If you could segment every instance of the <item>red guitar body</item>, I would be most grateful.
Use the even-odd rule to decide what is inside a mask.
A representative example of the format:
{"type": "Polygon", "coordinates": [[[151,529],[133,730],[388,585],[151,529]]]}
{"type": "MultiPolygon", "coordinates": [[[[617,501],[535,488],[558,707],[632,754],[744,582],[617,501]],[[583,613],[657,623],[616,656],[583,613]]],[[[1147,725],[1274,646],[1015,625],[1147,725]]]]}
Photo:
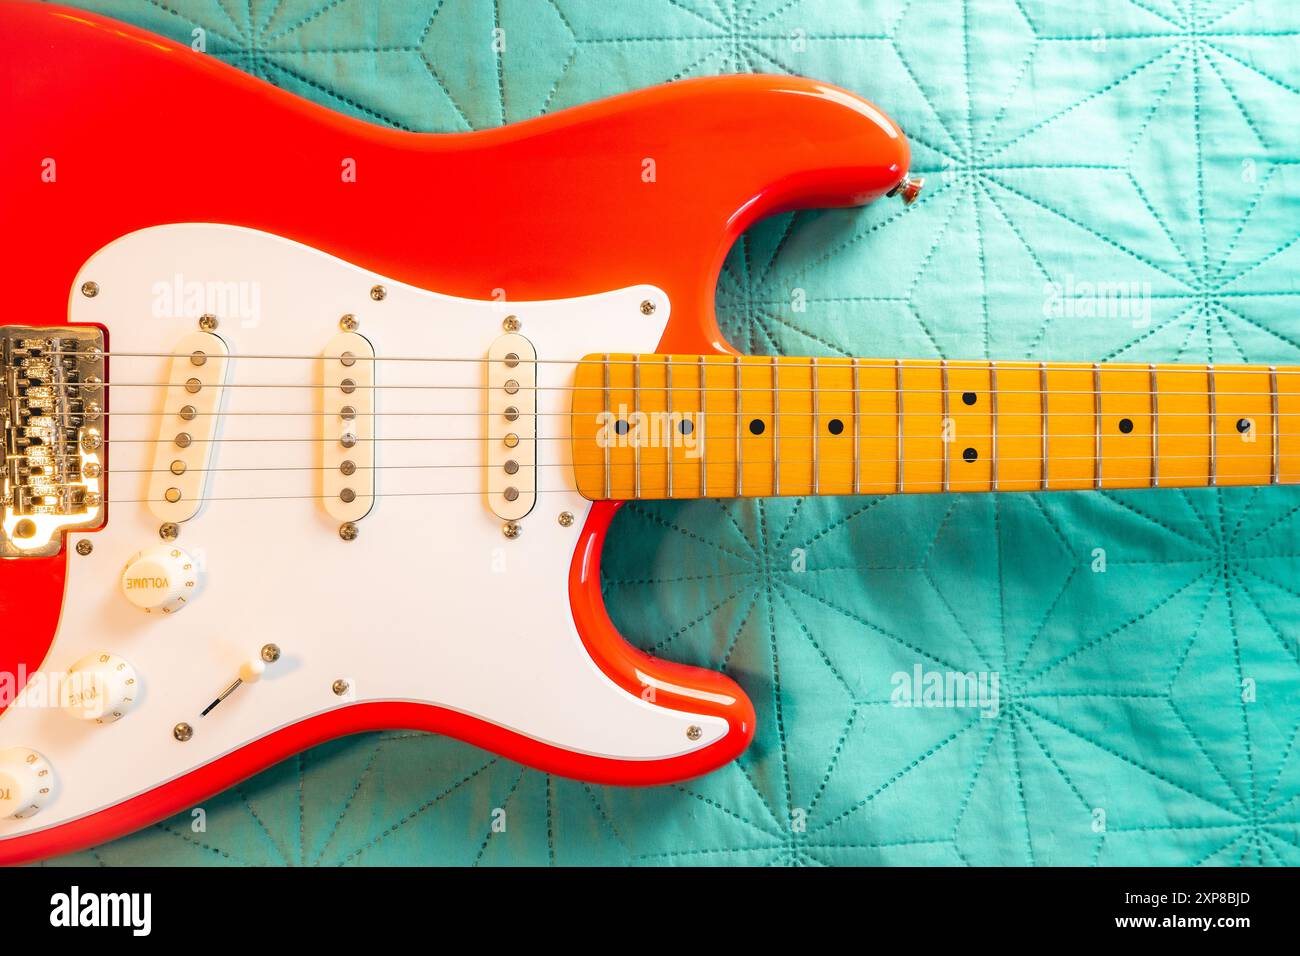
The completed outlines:
{"type": "MultiPolygon", "coordinates": [[[[78,11],[35,4],[0,4],[0,124],[0,231],[8,277],[6,324],[65,324],[75,276],[87,258],[119,236],[159,224],[204,222],[244,226],[283,236],[408,284],[465,298],[556,299],[649,283],[666,291],[674,306],[660,352],[731,352],[714,319],[713,292],[722,261],[735,238],[758,218],[793,208],[863,204],[897,187],[908,167],[908,146],[895,124],[873,106],[844,91],[802,78],[739,76],[683,82],[614,98],[508,127],[464,134],[430,135],[395,131],[347,118],[278,90],[201,53],[125,25],[78,11]],[[340,175],[348,161],[355,163],[355,182],[340,175]]],[[[599,594],[599,552],[616,504],[600,503],[591,511],[572,562],[568,600],[583,641],[601,670],[634,693],[653,679],[661,706],[716,713],[734,728],[715,746],[664,760],[620,762],[557,748],[451,710],[414,703],[360,703],[308,718],[105,810],[0,842],[0,862],[26,861],[99,843],[174,813],[294,753],[338,735],[383,728],[407,728],[448,734],[550,772],[606,783],[652,784],[699,775],[735,758],[754,734],[754,709],[739,686],[720,674],[658,660],[629,646],[612,628],[599,594]]],[[[52,645],[64,600],[67,548],[56,557],[0,561],[0,671],[40,669],[52,645]]]]}

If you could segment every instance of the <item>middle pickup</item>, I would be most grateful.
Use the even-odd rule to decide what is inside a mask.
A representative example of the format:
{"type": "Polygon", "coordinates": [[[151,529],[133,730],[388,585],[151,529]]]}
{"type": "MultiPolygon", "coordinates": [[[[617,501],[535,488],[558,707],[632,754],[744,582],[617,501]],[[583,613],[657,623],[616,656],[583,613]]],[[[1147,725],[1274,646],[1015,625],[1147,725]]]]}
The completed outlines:
{"type": "Polygon", "coordinates": [[[374,349],[369,340],[356,332],[342,332],[333,337],[325,348],[321,362],[320,415],[321,426],[320,447],[321,499],[327,514],[341,522],[355,522],[366,516],[373,505],[376,483],[375,423],[376,365],[374,349]]]}

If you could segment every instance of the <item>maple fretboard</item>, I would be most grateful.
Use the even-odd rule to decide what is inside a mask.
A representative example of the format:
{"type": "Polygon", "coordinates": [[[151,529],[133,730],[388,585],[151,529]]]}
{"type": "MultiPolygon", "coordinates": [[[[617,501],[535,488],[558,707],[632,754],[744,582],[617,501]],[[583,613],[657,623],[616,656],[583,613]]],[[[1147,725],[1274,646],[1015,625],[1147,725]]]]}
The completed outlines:
{"type": "Polygon", "coordinates": [[[573,455],[578,487],[590,499],[627,499],[1084,489],[1293,483],[1300,479],[1300,367],[1035,363],[730,356],[600,354],[587,356],[577,367],[573,405],[573,455]]]}

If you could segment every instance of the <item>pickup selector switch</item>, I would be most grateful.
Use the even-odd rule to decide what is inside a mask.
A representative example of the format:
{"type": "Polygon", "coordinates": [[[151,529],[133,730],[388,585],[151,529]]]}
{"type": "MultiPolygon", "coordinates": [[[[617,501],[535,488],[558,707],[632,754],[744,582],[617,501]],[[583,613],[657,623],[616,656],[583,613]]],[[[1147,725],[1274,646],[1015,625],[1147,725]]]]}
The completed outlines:
{"type": "Polygon", "coordinates": [[[148,613],[170,614],[180,610],[197,592],[200,574],[198,566],[188,553],[173,544],[159,544],[140,551],[128,561],[122,575],[121,586],[124,595],[129,602],[148,613]]]}

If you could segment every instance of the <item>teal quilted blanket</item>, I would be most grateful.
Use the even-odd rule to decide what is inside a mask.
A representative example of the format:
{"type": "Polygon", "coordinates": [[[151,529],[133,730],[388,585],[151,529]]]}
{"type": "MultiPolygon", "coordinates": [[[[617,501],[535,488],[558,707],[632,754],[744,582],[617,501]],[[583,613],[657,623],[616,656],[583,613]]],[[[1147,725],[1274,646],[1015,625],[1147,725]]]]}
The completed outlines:
{"type": "MultiPolygon", "coordinates": [[[[548,777],[453,741],[403,731],[354,737],[317,748],[153,829],[59,862],[118,864],[1135,864],[1300,864],[1300,490],[1256,489],[674,503],[626,506],[612,528],[603,584],[615,623],[636,643],[672,659],[726,669],[757,702],[757,741],[739,761],[705,778],[655,789],[612,789],[548,777]],[[974,675],[964,701],[952,695],[955,674],[974,675]]],[[[906,130],[928,187],[916,206],[801,212],[758,224],[734,249],[716,290],[723,328],[739,348],[758,353],[1056,360],[1300,362],[1300,6],[1288,0],[1116,0],[1088,4],[971,0],[967,4],[897,0],[409,0],[95,0],[80,5],[156,30],[336,110],[407,129],[450,131],[499,125],[623,91],[689,76],[749,71],[802,73],[844,86],[881,104],[906,130]]]]}

